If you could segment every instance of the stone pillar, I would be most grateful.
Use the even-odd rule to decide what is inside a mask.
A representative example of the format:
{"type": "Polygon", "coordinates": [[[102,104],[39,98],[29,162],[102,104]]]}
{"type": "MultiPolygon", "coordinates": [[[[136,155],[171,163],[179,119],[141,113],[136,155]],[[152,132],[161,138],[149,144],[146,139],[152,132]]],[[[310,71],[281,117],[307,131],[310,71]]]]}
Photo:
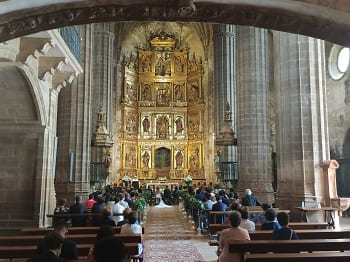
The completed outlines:
{"type": "Polygon", "coordinates": [[[90,190],[90,174],[91,130],[91,102],[92,96],[91,61],[92,57],[93,25],[78,26],[77,28],[82,40],[82,49],[81,54],[84,73],[79,76],[77,80],[73,82],[71,86],[62,89],[59,96],[58,125],[58,145],[57,160],[56,179],[55,184],[56,188],[57,198],[67,198],[71,204],[77,194],[87,196],[90,190]],[[71,154],[72,156],[73,173],[70,177],[71,154]]]}
{"type": "Polygon", "coordinates": [[[269,71],[268,56],[268,37],[267,30],[258,28],[238,26],[236,29],[237,35],[237,105],[237,121],[238,157],[239,175],[238,190],[241,196],[245,189],[250,188],[253,192],[262,201],[273,202],[273,197],[270,144],[270,132],[268,106],[269,71]]]}
{"type": "MultiPolygon", "coordinates": [[[[100,106],[102,106],[103,110],[106,114],[106,130],[111,134],[113,130],[113,117],[112,115],[114,111],[112,107],[113,103],[113,88],[115,87],[114,80],[114,54],[115,44],[114,46],[115,37],[114,33],[115,29],[114,23],[98,23],[94,25],[92,68],[93,89],[92,90],[93,95],[92,116],[92,133],[96,132],[97,114],[99,111],[100,106]]],[[[92,148],[91,160],[94,162],[104,162],[102,151],[97,148],[92,148]]],[[[112,155],[112,167],[115,162],[112,155]]]]}
{"type": "Polygon", "coordinates": [[[294,210],[296,206],[301,206],[301,202],[305,201],[306,205],[317,205],[317,202],[323,201],[324,187],[321,164],[329,158],[327,107],[325,92],[325,58],[324,41],[304,36],[278,32],[274,32],[275,87],[277,92],[277,141],[278,175],[277,203],[280,208],[294,210]]]}
{"type": "MultiPolygon", "coordinates": [[[[233,128],[235,131],[236,101],[235,78],[235,63],[234,46],[235,26],[226,24],[214,24],[213,29],[214,55],[214,96],[215,114],[214,112],[215,120],[215,129],[216,137],[220,132],[223,124],[225,109],[227,102],[230,104],[232,112],[233,128]]],[[[236,151],[235,147],[225,147],[222,152],[222,161],[236,161],[236,151]]],[[[217,155],[215,151],[213,155],[217,155]]]]}

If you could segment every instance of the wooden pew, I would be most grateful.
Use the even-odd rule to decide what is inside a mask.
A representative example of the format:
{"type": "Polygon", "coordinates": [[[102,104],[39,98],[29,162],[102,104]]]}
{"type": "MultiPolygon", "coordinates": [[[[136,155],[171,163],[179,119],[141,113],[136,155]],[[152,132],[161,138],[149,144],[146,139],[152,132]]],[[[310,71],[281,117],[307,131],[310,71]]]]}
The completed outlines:
{"type": "MultiPolygon", "coordinates": [[[[7,259],[24,258],[28,258],[32,257],[36,254],[37,246],[0,246],[0,259],[7,259]]],[[[127,256],[134,256],[138,254],[138,244],[136,243],[125,243],[125,252],[127,256]]],[[[79,253],[80,256],[88,256],[88,253],[92,245],[90,244],[78,244],[77,246],[79,253]]]]}
{"type": "MultiPolygon", "coordinates": [[[[43,238],[43,236],[39,235],[36,235],[32,236],[0,236],[0,246],[31,246],[38,245],[43,238]]],[[[96,234],[76,234],[72,235],[67,235],[66,238],[72,240],[76,242],[76,244],[94,244],[94,243],[96,239],[96,234]]],[[[118,237],[122,242],[127,243],[141,243],[141,234],[116,234],[114,235],[117,239],[118,237]]]]}
{"type": "Polygon", "coordinates": [[[279,253],[296,253],[303,252],[326,251],[343,251],[350,250],[350,239],[310,239],[306,240],[260,240],[240,241],[236,241],[232,242],[229,246],[229,251],[232,252],[241,253],[243,258],[245,252],[264,253],[270,252],[279,253]]]}
{"type": "MultiPolygon", "coordinates": [[[[216,216],[223,216],[227,217],[228,215],[231,211],[209,211],[209,218],[208,216],[209,221],[213,221],[213,224],[216,224],[217,222],[216,216]]],[[[260,210],[248,210],[248,212],[249,218],[251,214],[263,214],[266,212],[260,208],[260,210]]],[[[290,210],[279,210],[278,208],[274,208],[275,212],[278,213],[283,212],[290,213],[290,210]]]]}
{"type": "MultiPolygon", "coordinates": [[[[327,229],[328,225],[329,224],[324,222],[318,223],[311,223],[299,222],[295,222],[293,223],[289,223],[289,227],[290,227],[295,230],[303,230],[322,229],[327,229]]],[[[217,232],[230,227],[230,225],[218,224],[209,224],[208,231],[211,234],[216,234],[217,232]]],[[[256,230],[260,230],[261,228],[261,224],[255,224],[256,228],[256,230]]]]}
{"type": "Polygon", "coordinates": [[[278,253],[270,254],[246,254],[244,262],[350,262],[350,254],[349,250],[344,252],[325,252],[303,253],[284,253],[276,254],[278,253]]]}
{"type": "MultiPolygon", "coordinates": [[[[349,238],[350,240],[350,230],[346,229],[341,230],[325,229],[320,229],[318,230],[295,230],[300,240],[301,239],[336,239],[349,238]]],[[[259,230],[261,231],[250,231],[249,233],[251,240],[272,240],[272,231],[263,231],[259,230]]]]}
{"type": "MultiPolygon", "coordinates": [[[[340,230],[324,229],[326,230],[295,230],[300,240],[301,239],[338,239],[349,238],[350,240],[350,230],[348,229],[340,230]]],[[[251,240],[273,240],[272,237],[272,231],[268,230],[270,231],[250,231],[249,233],[251,240]]],[[[219,242],[214,240],[213,240],[209,242],[210,247],[211,246],[218,246],[219,242]]],[[[218,237],[219,239],[220,232],[218,233],[218,237]]]]}
{"type": "MultiPolygon", "coordinates": [[[[97,234],[99,227],[69,227],[69,231],[68,233],[69,235],[76,234],[97,234]]],[[[22,229],[21,230],[21,234],[24,235],[44,235],[48,232],[49,232],[53,230],[53,228],[24,228],[22,229]]],[[[113,227],[115,231],[115,233],[120,233],[121,227],[119,226],[115,226],[117,227],[113,227]]],[[[144,227],[142,227],[142,232],[144,235],[144,227]]]]}

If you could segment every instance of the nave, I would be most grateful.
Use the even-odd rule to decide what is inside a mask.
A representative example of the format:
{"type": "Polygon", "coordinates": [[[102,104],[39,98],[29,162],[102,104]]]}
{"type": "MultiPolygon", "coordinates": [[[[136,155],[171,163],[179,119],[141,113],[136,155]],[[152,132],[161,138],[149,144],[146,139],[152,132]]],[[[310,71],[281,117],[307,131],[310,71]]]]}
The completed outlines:
{"type": "Polygon", "coordinates": [[[182,209],[181,203],[179,206],[174,206],[170,208],[163,208],[149,207],[148,209],[146,221],[144,225],[145,229],[144,242],[145,240],[144,261],[180,262],[209,261],[216,261],[217,257],[215,254],[216,247],[208,247],[208,238],[195,231],[190,221],[186,216],[182,209]]]}

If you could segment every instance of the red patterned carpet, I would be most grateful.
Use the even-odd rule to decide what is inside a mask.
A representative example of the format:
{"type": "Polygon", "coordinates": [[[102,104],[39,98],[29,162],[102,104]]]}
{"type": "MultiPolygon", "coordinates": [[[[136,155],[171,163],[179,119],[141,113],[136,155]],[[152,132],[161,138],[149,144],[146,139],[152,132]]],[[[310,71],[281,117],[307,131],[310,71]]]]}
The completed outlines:
{"type": "Polygon", "coordinates": [[[145,225],[145,238],[144,261],[149,262],[198,262],[204,260],[190,239],[196,238],[196,234],[190,223],[177,205],[171,208],[159,208],[151,207],[147,214],[147,219],[145,225]]]}

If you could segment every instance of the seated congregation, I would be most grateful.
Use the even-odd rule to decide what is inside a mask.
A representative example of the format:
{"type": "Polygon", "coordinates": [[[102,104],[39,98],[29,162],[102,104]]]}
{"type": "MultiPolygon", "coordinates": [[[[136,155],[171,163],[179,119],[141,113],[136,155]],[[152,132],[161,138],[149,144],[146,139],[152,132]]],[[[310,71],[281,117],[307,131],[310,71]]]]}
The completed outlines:
{"type": "Polygon", "coordinates": [[[160,198],[162,202],[167,197],[166,203],[170,205],[180,201],[180,207],[186,207],[186,193],[200,202],[203,207],[193,219],[197,219],[198,224],[204,237],[212,238],[209,242],[210,246],[217,246],[217,255],[220,261],[260,262],[267,261],[350,261],[350,230],[327,229],[328,223],[309,223],[297,222],[289,223],[289,210],[280,210],[270,204],[262,203],[247,188],[245,197],[239,198],[233,189],[228,190],[207,188],[176,188],[166,193],[158,189],[146,188],[136,190],[128,189],[107,187],[101,192],[93,192],[85,201],[78,195],[74,204],[67,208],[65,199],[61,199],[53,214],[53,228],[22,228],[20,235],[0,237],[0,259],[23,259],[35,262],[40,261],[94,261],[98,262],[119,261],[143,261],[144,248],[148,249],[143,240],[143,207],[139,207],[139,202],[145,200],[147,204],[152,204],[154,198],[160,198]]]}

